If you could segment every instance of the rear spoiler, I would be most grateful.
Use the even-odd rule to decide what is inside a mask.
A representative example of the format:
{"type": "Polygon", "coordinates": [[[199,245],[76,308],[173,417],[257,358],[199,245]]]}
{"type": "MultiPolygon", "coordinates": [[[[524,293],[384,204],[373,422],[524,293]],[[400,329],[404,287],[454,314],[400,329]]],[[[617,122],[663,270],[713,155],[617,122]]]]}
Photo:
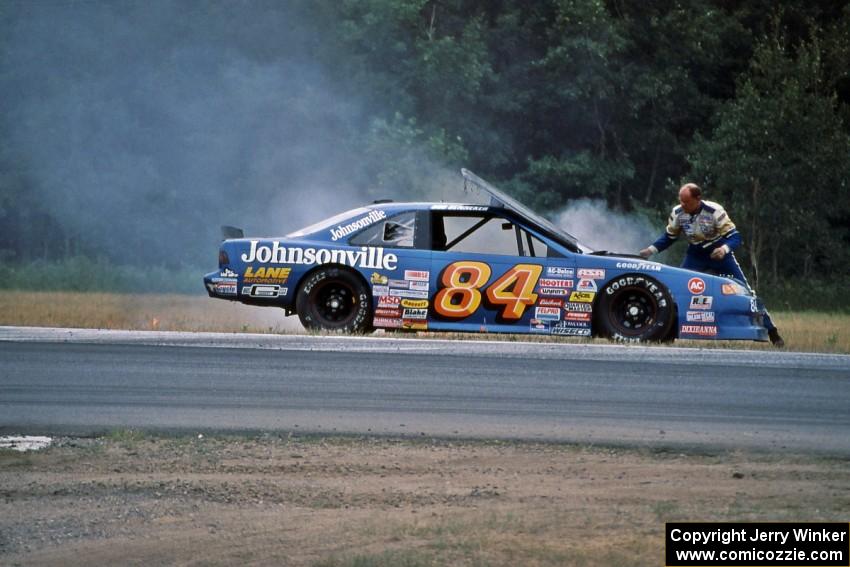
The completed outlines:
{"type": "Polygon", "coordinates": [[[223,225],[221,228],[222,237],[224,240],[233,239],[244,238],[244,233],[243,229],[227,225],[223,225]]]}

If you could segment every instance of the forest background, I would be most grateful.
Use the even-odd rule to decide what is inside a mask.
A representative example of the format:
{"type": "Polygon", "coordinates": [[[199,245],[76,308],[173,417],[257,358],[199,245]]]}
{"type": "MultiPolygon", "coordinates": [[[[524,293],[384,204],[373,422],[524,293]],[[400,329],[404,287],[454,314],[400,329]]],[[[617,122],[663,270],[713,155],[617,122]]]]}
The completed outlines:
{"type": "MultiPolygon", "coordinates": [[[[0,258],[5,273],[0,286],[9,289],[203,293],[200,276],[215,267],[220,224],[244,226],[248,234],[278,235],[374,198],[436,199],[446,183],[460,184],[456,171],[465,166],[543,212],[555,213],[582,199],[600,199],[612,213],[646,219],[660,235],[681,181],[702,183],[708,199],[723,203],[745,237],[739,255],[745,270],[768,301],[790,309],[850,310],[846,281],[850,260],[850,5],[833,1],[498,1],[361,0],[357,1],[6,1],[0,4],[0,258]]],[[[685,247],[681,245],[662,259],[674,263],[685,247]]]]}

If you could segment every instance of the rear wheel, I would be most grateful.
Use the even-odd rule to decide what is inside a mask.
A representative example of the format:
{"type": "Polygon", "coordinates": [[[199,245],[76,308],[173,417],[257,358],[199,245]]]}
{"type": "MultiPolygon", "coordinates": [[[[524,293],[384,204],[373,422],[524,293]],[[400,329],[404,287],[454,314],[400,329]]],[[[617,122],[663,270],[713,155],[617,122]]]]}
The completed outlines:
{"type": "Polygon", "coordinates": [[[368,287],[358,275],[348,270],[333,267],[319,269],[312,273],[301,286],[296,297],[296,310],[303,325],[309,330],[318,330],[361,333],[371,330],[371,298],[368,287]]]}
{"type": "Polygon", "coordinates": [[[598,333],[623,342],[663,341],[669,334],[675,322],[675,309],[671,296],[665,287],[652,278],[638,274],[621,276],[608,282],[602,289],[596,309],[596,325],[598,333]]]}

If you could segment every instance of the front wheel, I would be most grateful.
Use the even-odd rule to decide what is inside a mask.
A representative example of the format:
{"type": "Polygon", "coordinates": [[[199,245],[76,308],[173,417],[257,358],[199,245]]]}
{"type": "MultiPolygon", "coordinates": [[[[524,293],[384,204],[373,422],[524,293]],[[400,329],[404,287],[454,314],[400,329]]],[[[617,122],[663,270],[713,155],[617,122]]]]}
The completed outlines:
{"type": "Polygon", "coordinates": [[[661,284],[652,278],[638,274],[621,276],[610,281],[602,288],[596,311],[596,324],[599,334],[624,342],[637,342],[660,341],[667,337],[675,321],[675,308],[668,290],[661,284]]]}
{"type": "Polygon", "coordinates": [[[321,268],[310,275],[299,289],[296,299],[296,310],[300,320],[306,329],[355,333],[363,333],[371,330],[371,297],[364,281],[357,275],[347,270],[336,268],[321,268]]]}

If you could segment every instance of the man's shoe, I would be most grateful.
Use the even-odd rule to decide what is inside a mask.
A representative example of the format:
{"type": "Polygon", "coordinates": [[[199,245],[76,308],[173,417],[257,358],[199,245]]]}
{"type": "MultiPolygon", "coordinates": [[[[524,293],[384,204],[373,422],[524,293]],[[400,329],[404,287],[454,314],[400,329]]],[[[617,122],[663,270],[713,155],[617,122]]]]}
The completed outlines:
{"type": "Polygon", "coordinates": [[[773,328],[768,331],[770,341],[775,347],[779,348],[783,348],[786,344],[779,334],[777,328],[773,328]]]}

